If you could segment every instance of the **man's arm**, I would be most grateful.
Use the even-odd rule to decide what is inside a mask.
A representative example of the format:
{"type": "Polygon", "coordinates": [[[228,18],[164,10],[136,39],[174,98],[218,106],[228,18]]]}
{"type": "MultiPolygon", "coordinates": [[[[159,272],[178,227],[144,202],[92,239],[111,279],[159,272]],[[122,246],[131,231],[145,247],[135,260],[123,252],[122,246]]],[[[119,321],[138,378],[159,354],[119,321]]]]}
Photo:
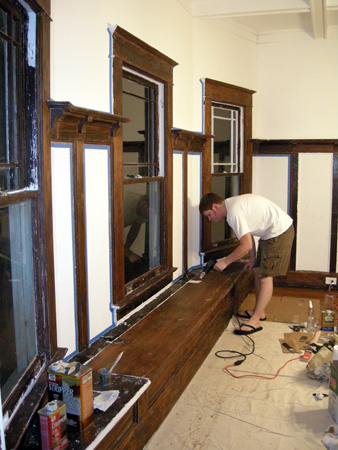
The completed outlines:
{"type": "MultiPolygon", "coordinates": [[[[249,232],[240,238],[238,247],[229,255],[219,261],[215,264],[214,269],[221,272],[230,264],[234,262],[243,257],[247,253],[252,251],[250,250],[254,250],[253,245],[253,238],[249,232]]],[[[251,260],[253,255],[250,253],[251,260]]]]}
{"type": "Polygon", "coordinates": [[[142,224],[135,222],[134,221],[130,227],[128,234],[126,238],[125,247],[125,255],[129,260],[130,262],[134,262],[141,258],[140,257],[140,256],[131,251],[130,248],[137,237],[139,233],[142,224]]]}

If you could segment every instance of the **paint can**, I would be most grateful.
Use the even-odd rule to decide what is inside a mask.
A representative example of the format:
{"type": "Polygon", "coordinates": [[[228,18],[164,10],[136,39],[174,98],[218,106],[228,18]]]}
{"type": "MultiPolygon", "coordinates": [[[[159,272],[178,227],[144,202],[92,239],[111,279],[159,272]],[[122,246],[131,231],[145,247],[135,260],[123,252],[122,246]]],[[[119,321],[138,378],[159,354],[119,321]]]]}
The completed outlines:
{"type": "Polygon", "coordinates": [[[99,369],[100,383],[102,387],[104,387],[108,386],[111,382],[111,373],[109,369],[107,368],[101,368],[103,369],[99,369]]]}
{"type": "Polygon", "coordinates": [[[67,425],[74,427],[81,430],[86,428],[94,419],[93,398],[93,385],[92,368],[74,362],[70,363],[62,361],[53,364],[47,369],[48,385],[48,397],[49,401],[56,400],[60,400],[66,403],[67,419],[67,425]]]}
{"type": "Polygon", "coordinates": [[[321,323],[321,330],[326,331],[334,331],[335,321],[335,312],[331,310],[324,310],[323,312],[322,310],[321,323]]]}
{"type": "Polygon", "coordinates": [[[42,450],[64,450],[68,445],[67,430],[67,426],[66,422],[67,418],[66,413],[66,403],[56,400],[48,403],[43,408],[38,411],[40,425],[41,447],[42,450]]]}

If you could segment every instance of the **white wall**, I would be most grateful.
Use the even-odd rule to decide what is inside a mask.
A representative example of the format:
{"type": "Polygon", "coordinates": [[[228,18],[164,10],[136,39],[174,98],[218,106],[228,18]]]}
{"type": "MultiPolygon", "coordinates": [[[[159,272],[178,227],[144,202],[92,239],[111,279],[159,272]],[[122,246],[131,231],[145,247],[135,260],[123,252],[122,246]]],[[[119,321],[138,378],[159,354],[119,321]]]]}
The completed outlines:
{"type": "Polygon", "coordinates": [[[258,90],[256,96],[257,107],[256,112],[257,127],[254,131],[254,136],[261,139],[290,139],[294,138],[305,139],[323,139],[338,138],[338,39],[315,40],[305,34],[304,35],[284,42],[264,43],[258,45],[258,90]]]}
{"type": "Polygon", "coordinates": [[[192,82],[194,87],[194,130],[199,131],[202,129],[202,100],[201,96],[202,92],[201,83],[198,81],[203,78],[208,78],[254,90],[257,90],[257,46],[252,40],[236,35],[225,29],[218,26],[212,26],[209,22],[200,20],[194,20],[193,35],[193,78],[192,82]]]}
{"type": "Polygon", "coordinates": [[[108,26],[116,24],[133,34],[180,64],[175,70],[174,99],[174,122],[183,128],[190,128],[193,109],[190,99],[192,90],[191,84],[192,74],[192,19],[177,0],[139,0],[52,0],[51,47],[51,95],[53,99],[68,100],[75,105],[109,112],[109,39],[108,26]]]}

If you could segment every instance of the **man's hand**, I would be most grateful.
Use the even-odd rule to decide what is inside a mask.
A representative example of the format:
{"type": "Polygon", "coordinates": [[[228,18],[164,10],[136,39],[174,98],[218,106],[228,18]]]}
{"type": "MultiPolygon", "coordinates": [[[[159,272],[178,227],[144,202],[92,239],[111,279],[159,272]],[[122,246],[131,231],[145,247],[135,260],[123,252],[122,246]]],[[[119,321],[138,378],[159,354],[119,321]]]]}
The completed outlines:
{"type": "Polygon", "coordinates": [[[252,270],[255,264],[255,261],[251,261],[251,259],[249,262],[245,264],[244,269],[245,270],[249,271],[252,270]]]}
{"type": "Polygon", "coordinates": [[[126,249],[125,251],[125,255],[128,259],[130,263],[134,263],[140,261],[141,259],[141,257],[129,249],[126,249]]]}
{"type": "Polygon", "coordinates": [[[228,265],[227,260],[226,262],[226,258],[224,258],[220,260],[215,264],[214,269],[217,271],[222,272],[228,265]]]}

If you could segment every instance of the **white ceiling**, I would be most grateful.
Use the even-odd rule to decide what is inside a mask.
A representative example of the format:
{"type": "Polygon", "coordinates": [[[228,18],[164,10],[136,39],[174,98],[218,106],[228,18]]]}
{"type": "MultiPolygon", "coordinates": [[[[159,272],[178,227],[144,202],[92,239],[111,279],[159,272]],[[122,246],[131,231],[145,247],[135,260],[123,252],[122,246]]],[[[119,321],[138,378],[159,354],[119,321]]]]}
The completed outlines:
{"type": "Polygon", "coordinates": [[[324,39],[337,36],[338,24],[338,0],[178,0],[193,17],[210,22],[217,26],[232,27],[257,39],[283,33],[305,33],[315,39],[324,39]]]}

